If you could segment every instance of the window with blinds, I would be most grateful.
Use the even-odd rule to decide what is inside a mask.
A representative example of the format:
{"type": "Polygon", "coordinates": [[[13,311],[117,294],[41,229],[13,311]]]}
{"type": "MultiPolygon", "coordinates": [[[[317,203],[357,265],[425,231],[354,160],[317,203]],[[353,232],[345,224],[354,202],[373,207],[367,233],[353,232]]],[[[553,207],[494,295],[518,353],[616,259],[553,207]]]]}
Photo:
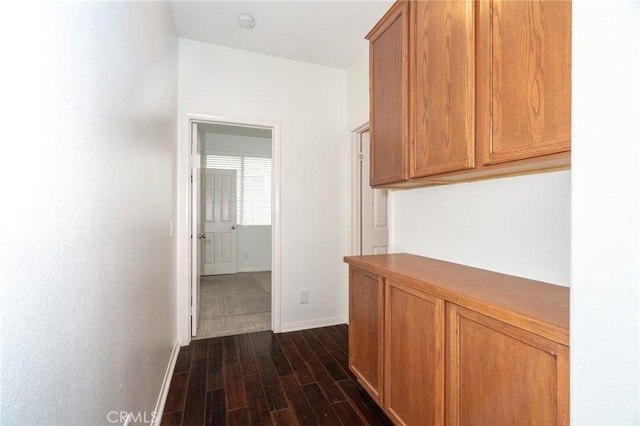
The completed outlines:
{"type": "Polygon", "coordinates": [[[242,225],[271,225],[271,178],[272,160],[267,158],[226,156],[206,154],[205,159],[205,168],[211,168],[236,170],[237,184],[237,222],[242,225]]]}

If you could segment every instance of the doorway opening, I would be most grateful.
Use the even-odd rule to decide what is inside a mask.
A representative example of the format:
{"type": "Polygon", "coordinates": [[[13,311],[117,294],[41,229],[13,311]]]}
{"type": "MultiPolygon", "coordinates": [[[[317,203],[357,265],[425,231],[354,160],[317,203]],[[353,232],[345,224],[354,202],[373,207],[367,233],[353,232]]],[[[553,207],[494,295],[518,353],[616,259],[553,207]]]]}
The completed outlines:
{"type": "Polygon", "coordinates": [[[251,332],[271,330],[271,285],[272,225],[271,221],[272,199],[272,129],[213,123],[194,123],[194,163],[192,169],[192,189],[193,235],[199,236],[193,247],[197,263],[195,273],[198,278],[192,293],[195,314],[192,319],[192,335],[195,340],[251,332]]]}
{"type": "Polygon", "coordinates": [[[255,120],[236,120],[186,113],[184,136],[186,140],[180,147],[178,169],[186,171],[187,177],[183,191],[178,191],[179,207],[186,207],[178,217],[178,232],[181,236],[178,246],[178,277],[179,325],[178,336],[181,346],[192,340],[266,330],[279,331],[280,324],[279,179],[279,125],[275,122],[262,122],[255,120]]]}
{"type": "Polygon", "coordinates": [[[388,189],[372,189],[370,185],[370,131],[369,122],[358,127],[352,131],[352,221],[352,254],[357,255],[386,254],[389,246],[388,213],[388,189]]]}

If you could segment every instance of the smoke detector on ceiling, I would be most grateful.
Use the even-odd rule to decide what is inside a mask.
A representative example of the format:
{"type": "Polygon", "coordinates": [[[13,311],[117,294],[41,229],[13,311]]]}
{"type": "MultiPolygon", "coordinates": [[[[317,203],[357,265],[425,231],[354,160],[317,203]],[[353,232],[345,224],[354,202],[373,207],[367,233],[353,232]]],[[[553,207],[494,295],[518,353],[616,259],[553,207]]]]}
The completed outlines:
{"type": "Polygon", "coordinates": [[[248,29],[253,29],[255,25],[255,22],[253,17],[247,14],[242,14],[238,16],[238,25],[243,28],[248,29]]]}

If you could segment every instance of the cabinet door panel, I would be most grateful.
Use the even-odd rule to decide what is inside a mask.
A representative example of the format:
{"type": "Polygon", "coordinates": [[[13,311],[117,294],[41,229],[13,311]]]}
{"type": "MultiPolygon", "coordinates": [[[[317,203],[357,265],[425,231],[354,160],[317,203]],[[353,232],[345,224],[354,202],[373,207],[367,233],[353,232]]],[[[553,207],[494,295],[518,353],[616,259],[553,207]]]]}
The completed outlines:
{"type": "Polygon", "coordinates": [[[370,41],[370,103],[371,137],[371,186],[404,181],[408,179],[408,139],[409,135],[408,110],[408,7],[406,2],[402,1],[395,4],[367,37],[370,41]]]}
{"type": "Polygon", "coordinates": [[[385,391],[384,402],[387,412],[397,424],[412,425],[439,425],[443,423],[444,379],[443,349],[444,329],[444,304],[442,300],[411,289],[400,283],[387,280],[386,291],[385,377],[385,391]]]}
{"type": "Polygon", "coordinates": [[[474,1],[424,1],[412,2],[415,33],[410,39],[415,40],[411,57],[414,86],[411,98],[412,105],[410,109],[414,115],[414,135],[412,139],[412,158],[411,177],[420,177],[468,169],[474,166],[474,40],[474,1]]]}
{"type": "Polygon", "coordinates": [[[368,273],[351,269],[350,274],[349,299],[349,366],[361,384],[376,401],[381,405],[382,377],[383,305],[383,288],[382,279],[368,273]]]}
{"type": "Polygon", "coordinates": [[[571,104],[571,2],[538,0],[530,1],[495,1],[480,2],[478,37],[483,50],[478,68],[479,129],[478,136],[484,143],[484,164],[493,164],[523,159],[570,150],[571,104]]]}
{"type": "Polygon", "coordinates": [[[568,425],[568,348],[549,340],[480,314],[448,303],[448,309],[447,412],[448,423],[455,425],[497,426],[502,425],[568,425]]]}

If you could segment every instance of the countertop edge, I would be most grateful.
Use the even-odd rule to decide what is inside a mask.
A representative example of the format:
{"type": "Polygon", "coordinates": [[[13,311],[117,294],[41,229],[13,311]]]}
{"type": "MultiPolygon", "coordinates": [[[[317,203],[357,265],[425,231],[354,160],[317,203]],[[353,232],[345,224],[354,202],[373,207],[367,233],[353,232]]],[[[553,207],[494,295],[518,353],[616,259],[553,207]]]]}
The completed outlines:
{"type": "Polygon", "coordinates": [[[501,321],[517,326],[531,332],[548,338],[562,345],[569,346],[569,288],[543,282],[450,262],[404,253],[395,254],[358,256],[344,256],[344,262],[355,268],[364,270],[391,280],[397,280],[410,285],[418,290],[471,310],[477,311],[501,321]],[[548,305],[547,312],[542,315],[535,315],[524,305],[531,291],[553,293],[544,299],[531,297],[531,302],[544,309],[548,305]],[[452,277],[449,283],[443,282],[443,272],[439,268],[455,271],[460,274],[468,273],[471,278],[452,277]],[[475,277],[498,280],[503,286],[486,287],[474,280],[475,277]],[[504,284],[513,282],[513,291],[504,284]],[[431,265],[433,270],[424,273],[431,265]],[[415,269],[408,272],[412,265],[415,269]],[[399,265],[388,265],[395,262],[399,265]]]}

